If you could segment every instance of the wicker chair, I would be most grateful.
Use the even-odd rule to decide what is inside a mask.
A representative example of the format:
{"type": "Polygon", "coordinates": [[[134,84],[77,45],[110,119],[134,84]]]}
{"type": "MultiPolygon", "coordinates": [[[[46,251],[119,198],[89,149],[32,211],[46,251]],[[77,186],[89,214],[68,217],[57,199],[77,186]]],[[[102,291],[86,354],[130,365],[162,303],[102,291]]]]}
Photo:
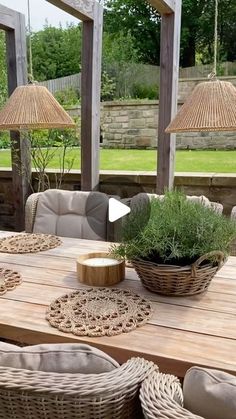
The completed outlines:
{"type": "MultiPolygon", "coordinates": [[[[130,206],[132,208],[130,209],[135,208],[136,205],[137,207],[140,203],[144,203],[147,202],[147,198],[150,199],[154,198],[163,199],[164,195],[159,195],[152,193],[140,193],[130,198],[126,199],[126,200],[125,204],[130,206]]],[[[223,210],[223,205],[217,202],[209,201],[206,197],[202,195],[200,196],[192,196],[188,195],[186,196],[188,200],[208,206],[214,211],[217,213],[222,214],[223,210]]]]}
{"type": "Polygon", "coordinates": [[[158,369],[156,365],[150,362],[140,358],[132,358],[124,364],[110,372],[99,374],[68,374],[23,370],[6,367],[0,367],[0,418],[3,419],[79,419],[135,419],[143,417],[138,396],[139,389],[142,382],[149,374],[158,369]]]}
{"type": "Polygon", "coordinates": [[[43,192],[37,192],[39,193],[34,193],[29,196],[26,202],[25,209],[25,229],[26,233],[32,233],[36,214],[38,201],[39,197],[42,193],[43,192]]]}
{"type": "Polygon", "coordinates": [[[180,383],[177,377],[156,372],[154,372],[146,378],[142,384],[140,392],[140,399],[145,419],[205,419],[194,414],[183,408],[183,395],[180,383]]]}
{"type": "MultiPolygon", "coordinates": [[[[90,192],[96,195],[93,199],[87,198],[92,196],[89,192],[79,191],[67,191],[51,189],[44,192],[33,193],[27,199],[25,207],[25,233],[44,233],[55,234],[61,236],[69,236],[78,238],[113,241],[114,233],[114,228],[113,223],[109,223],[108,218],[108,202],[109,196],[100,192],[90,192]],[[56,206],[52,209],[50,205],[56,206]],[[47,211],[45,218],[45,207],[47,211]],[[38,225],[37,223],[39,219],[41,220],[38,225]],[[63,214],[59,213],[62,209],[63,214]],[[49,208],[50,214],[47,213],[49,208]],[[86,203],[89,203],[88,208],[86,203]],[[58,222],[59,218],[62,221],[58,222]]],[[[118,195],[113,197],[119,199],[118,195]]]]}

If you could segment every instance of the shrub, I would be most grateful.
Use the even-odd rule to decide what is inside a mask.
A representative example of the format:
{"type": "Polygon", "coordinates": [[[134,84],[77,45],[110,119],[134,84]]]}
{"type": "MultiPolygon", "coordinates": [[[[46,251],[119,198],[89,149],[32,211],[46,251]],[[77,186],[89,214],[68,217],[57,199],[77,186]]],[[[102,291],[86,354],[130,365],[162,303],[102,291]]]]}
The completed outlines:
{"type": "Polygon", "coordinates": [[[227,254],[231,242],[236,235],[236,224],[232,221],[224,216],[215,212],[210,208],[206,207],[201,204],[190,201],[180,192],[175,191],[166,193],[165,198],[161,200],[154,198],[150,201],[150,206],[143,205],[130,213],[124,224],[122,234],[122,244],[112,247],[112,252],[119,257],[125,257],[129,259],[135,259],[140,258],[152,261],[158,263],[165,263],[179,265],[184,265],[192,263],[201,256],[214,250],[221,251],[227,254]]]}
{"type": "Polygon", "coordinates": [[[132,96],[135,98],[142,99],[157,100],[159,97],[159,86],[157,85],[149,85],[137,83],[134,83],[133,86],[133,92],[132,96]]]}
{"type": "Polygon", "coordinates": [[[79,95],[77,91],[75,89],[71,88],[67,88],[60,91],[55,92],[55,95],[54,95],[58,102],[63,106],[69,106],[78,104],[79,100],[79,95]]]}
{"type": "Polygon", "coordinates": [[[113,100],[116,88],[116,83],[114,79],[110,77],[106,71],[105,70],[102,74],[101,83],[101,101],[106,101],[113,100]]]}
{"type": "Polygon", "coordinates": [[[0,132],[0,149],[10,148],[11,146],[11,142],[9,132],[0,132]]]}

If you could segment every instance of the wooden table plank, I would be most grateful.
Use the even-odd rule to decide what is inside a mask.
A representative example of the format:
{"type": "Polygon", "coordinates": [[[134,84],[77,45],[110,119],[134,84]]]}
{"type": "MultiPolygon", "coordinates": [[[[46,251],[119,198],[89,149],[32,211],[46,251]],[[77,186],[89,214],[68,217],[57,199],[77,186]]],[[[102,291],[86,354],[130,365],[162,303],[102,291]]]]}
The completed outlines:
{"type": "Polygon", "coordinates": [[[236,361],[235,340],[231,339],[227,339],[162,327],[147,325],[127,334],[123,334],[112,337],[103,337],[97,338],[79,337],[69,334],[63,333],[52,327],[48,327],[48,323],[45,319],[45,307],[41,305],[26,303],[17,301],[1,300],[1,336],[3,337],[16,339],[20,342],[31,344],[40,342],[44,343],[63,342],[81,342],[91,344],[109,353],[116,358],[119,362],[123,362],[131,356],[143,356],[147,359],[151,359],[159,365],[162,371],[167,372],[171,372],[180,376],[184,375],[189,366],[193,365],[207,366],[213,368],[219,368],[235,374],[236,361]]]}
{"type": "MultiPolygon", "coordinates": [[[[124,289],[132,289],[135,293],[140,293],[147,298],[154,302],[158,302],[165,303],[169,305],[176,305],[194,308],[198,308],[204,310],[210,310],[222,313],[227,313],[236,314],[236,300],[235,296],[236,292],[236,284],[235,282],[234,293],[230,293],[230,289],[232,290],[232,285],[228,290],[229,293],[225,293],[225,283],[226,281],[219,278],[217,280],[213,280],[208,292],[188,297],[172,297],[172,298],[152,293],[143,287],[136,274],[130,268],[126,272],[126,280],[115,286],[124,289]]],[[[79,288],[86,287],[84,284],[79,283],[76,273],[77,272],[57,270],[55,276],[55,269],[43,269],[44,266],[36,267],[14,264],[14,269],[21,273],[24,281],[36,284],[56,286],[62,288],[61,293],[65,293],[69,289],[72,291],[79,288]]],[[[19,287],[12,293],[7,293],[5,298],[14,299],[19,287]]],[[[13,268],[12,264],[5,264],[3,265],[8,268],[13,268]]]]}
{"type": "MultiPolygon", "coordinates": [[[[162,303],[156,301],[153,305],[153,315],[149,322],[150,324],[155,325],[199,333],[215,336],[219,336],[227,338],[236,339],[235,314],[224,313],[224,317],[222,314],[215,311],[208,311],[206,317],[206,311],[199,309],[162,303]]],[[[14,301],[18,301],[27,302],[44,306],[46,312],[46,307],[50,305],[51,302],[69,292],[76,291],[71,289],[67,289],[62,291],[61,287],[52,286],[37,284],[36,287],[34,283],[24,282],[4,298],[8,300],[14,298],[14,301]]]]}

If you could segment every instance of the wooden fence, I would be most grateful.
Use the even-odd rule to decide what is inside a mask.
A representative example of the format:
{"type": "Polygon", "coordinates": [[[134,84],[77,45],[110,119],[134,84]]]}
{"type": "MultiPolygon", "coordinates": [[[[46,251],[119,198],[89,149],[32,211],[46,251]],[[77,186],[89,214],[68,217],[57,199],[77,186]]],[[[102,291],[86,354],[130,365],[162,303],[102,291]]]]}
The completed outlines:
{"type": "Polygon", "coordinates": [[[54,94],[56,92],[65,90],[71,88],[78,90],[80,93],[81,81],[81,74],[79,73],[77,74],[76,74],[60,78],[48,80],[49,81],[40,82],[41,85],[43,85],[48,88],[49,91],[54,94]]]}
{"type": "MultiPolygon", "coordinates": [[[[132,94],[132,88],[135,84],[150,85],[154,85],[159,84],[159,80],[160,68],[156,66],[132,63],[130,64],[123,64],[115,63],[117,64],[106,66],[104,69],[110,77],[116,80],[117,89],[116,93],[116,97],[127,97],[132,94]]],[[[81,81],[81,73],[72,75],[39,83],[45,86],[54,94],[55,92],[64,90],[70,88],[76,89],[80,93],[81,81]]],[[[205,78],[212,70],[212,65],[200,65],[195,67],[181,68],[179,73],[180,79],[199,78],[205,78]]],[[[226,62],[220,64],[218,67],[218,76],[236,76],[236,62],[226,62]]]]}
{"type": "MultiPolygon", "coordinates": [[[[210,72],[211,74],[213,66],[212,64],[208,64],[206,65],[200,65],[193,67],[184,68],[180,68],[180,78],[198,78],[207,77],[210,72]]],[[[218,64],[217,73],[218,76],[235,76],[236,74],[236,62],[226,62],[218,64]]]]}

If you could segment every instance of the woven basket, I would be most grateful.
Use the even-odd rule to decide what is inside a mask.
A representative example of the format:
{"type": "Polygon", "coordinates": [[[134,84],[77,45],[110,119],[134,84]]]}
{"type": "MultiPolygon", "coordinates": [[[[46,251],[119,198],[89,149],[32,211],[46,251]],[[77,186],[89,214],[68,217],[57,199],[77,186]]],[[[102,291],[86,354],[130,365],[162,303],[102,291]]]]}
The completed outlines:
{"type": "Polygon", "coordinates": [[[225,261],[225,256],[223,252],[217,251],[213,251],[202,256],[191,265],[181,266],[158,264],[140,259],[132,260],[132,264],[144,286],[149,290],[156,293],[165,295],[176,296],[192,295],[204,292],[208,287],[212,279],[216,273],[223,265],[225,261]],[[208,261],[213,257],[217,260],[214,264],[208,261]],[[208,263],[201,265],[204,261],[208,263]]]}

